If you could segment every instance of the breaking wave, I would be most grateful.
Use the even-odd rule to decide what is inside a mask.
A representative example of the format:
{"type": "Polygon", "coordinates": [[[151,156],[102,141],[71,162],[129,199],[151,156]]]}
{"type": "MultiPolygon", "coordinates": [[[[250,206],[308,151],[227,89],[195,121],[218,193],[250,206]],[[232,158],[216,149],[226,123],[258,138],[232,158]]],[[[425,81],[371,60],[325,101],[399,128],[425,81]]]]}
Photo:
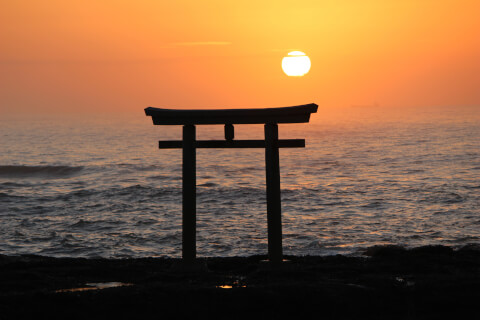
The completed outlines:
{"type": "Polygon", "coordinates": [[[49,178],[56,178],[69,177],[77,174],[81,172],[84,167],[80,166],[36,166],[14,165],[9,165],[5,166],[0,166],[0,177],[15,178],[34,177],[49,178]]]}

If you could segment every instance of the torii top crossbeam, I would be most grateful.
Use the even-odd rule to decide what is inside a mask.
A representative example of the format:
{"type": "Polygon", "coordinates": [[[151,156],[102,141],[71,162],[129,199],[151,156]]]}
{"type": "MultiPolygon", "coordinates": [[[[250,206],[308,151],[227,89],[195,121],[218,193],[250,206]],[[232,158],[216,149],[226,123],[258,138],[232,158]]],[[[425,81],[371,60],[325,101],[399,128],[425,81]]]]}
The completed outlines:
{"type": "Polygon", "coordinates": [[[318,106],[313,104],[276,108],[254,109],[223,109],[191,110],[165,109],[149,107],[145,109],[146,116],[151,116],[155,125],[183,125],[183,139],[179,141],[159,141],[159,149],[174,148],[183,148],[182,183],[182,256],[184,261],[188,263],[194,262],[196,257],[196,148],[265,148],[266,170],[267,205],[268,245],[269,260],[273,263],[280,263],[283,257],[282,249],[280,182],[279,148],[305,147],[305,139],[278,139],[278,123],[304,123],[309,122],[311,113],[316,113],[318,106]],[[265,140],[234,140],[234,124],[265,124],[265,140]],[[208,140],[200,141],[196,140],[195,125],[218,125],[225,124],[225,140],[208,140]]]}
{"type": "Polygon", "coordinates": [[[189,124],[196,125],[236,124],[255,124],[278,123],[302,123],[309,122],[310,114],[317,112],[317,104],[307,104],[298,106],[275,108],[249,109],[218,109],[190,110],[168,109],[155,108],[149,107],[145,109],[146,116],[152,116],[154,125],[185,125],[189,124]]]}

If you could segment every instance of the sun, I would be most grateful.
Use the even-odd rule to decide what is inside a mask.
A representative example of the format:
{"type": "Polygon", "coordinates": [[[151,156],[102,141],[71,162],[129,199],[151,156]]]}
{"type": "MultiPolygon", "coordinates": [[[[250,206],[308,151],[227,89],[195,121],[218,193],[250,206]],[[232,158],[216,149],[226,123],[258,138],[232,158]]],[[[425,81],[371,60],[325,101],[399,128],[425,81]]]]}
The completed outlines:
{"type": "Polygon", "coordinates": [[[302,76],[308,73],[311,67],[311,62],[308,56],[304,52],[298,51],[291,51],[287,56],[282,59],[282,68],[285,73],[289,76],[302,76]]]}

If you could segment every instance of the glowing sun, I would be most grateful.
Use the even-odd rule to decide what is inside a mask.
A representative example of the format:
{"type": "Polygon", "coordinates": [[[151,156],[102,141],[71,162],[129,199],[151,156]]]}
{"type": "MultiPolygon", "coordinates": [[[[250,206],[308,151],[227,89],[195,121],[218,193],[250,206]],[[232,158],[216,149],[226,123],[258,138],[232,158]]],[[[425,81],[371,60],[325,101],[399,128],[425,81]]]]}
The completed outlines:
{"type": "Polygon", "coordinates": [[[291,51],[287,56],[282,59],[282,68],[285,73],[289,76],[302,76],[308,73],[311,67],[311,62],[308,56],[304,52],[298,51],[291,51]]]}

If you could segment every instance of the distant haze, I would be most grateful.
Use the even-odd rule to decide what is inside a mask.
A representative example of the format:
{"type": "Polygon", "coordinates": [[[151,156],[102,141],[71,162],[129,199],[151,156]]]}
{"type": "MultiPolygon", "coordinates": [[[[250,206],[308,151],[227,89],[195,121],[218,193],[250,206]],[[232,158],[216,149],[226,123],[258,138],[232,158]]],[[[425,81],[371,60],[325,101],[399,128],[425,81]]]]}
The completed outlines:
{"type": "Polygon", "coordinates": [[[190,108],[213,107],[274,107],[315,102],[321,106],[336,107],[377,104],[383,108],[426,106],[480,106],[480,1],[421,0],[378,1],[249,1],[155,1],[79,0],[63,1],[3,0],[0,11],[0,113],[31,113],[136,111],[148,106],[190,108]],[[299,78],[286,77],[281,68],[282,57],[292,50],[304,51],[312,60],[312,68],[306,76],[299,78]]]}

